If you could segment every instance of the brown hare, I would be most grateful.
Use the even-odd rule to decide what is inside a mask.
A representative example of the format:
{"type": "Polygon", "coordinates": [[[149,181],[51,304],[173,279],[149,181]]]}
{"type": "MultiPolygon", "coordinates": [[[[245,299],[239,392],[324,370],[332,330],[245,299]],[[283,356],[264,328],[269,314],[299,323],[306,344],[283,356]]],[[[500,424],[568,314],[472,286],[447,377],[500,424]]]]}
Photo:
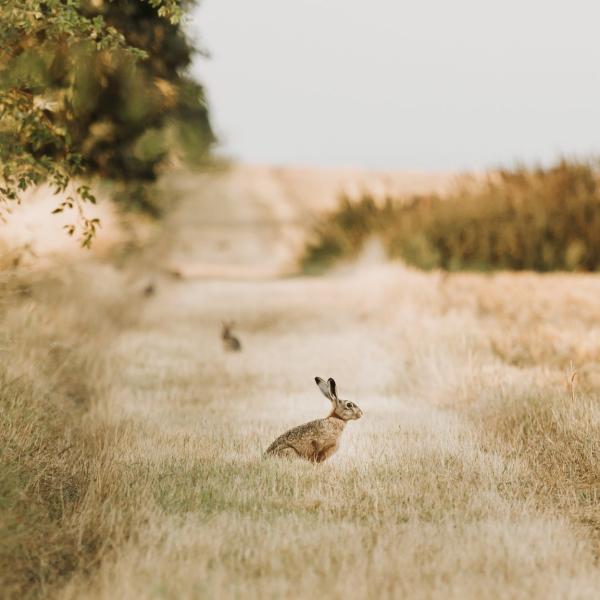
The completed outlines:
{"type": "Polygon", "coordinates": [[[235,336],[231,332],[234,322],[222,322],[222,328],[221,337],[224,349],[231,352],[237,352],[241,351],[241,343],[239,339],[235,336]]]}
{"type": "Polygon", "coordinates": [[[334,454],[338,448],[341,434],[345,427],[347,421],[359,419],[362,415],[362,411],[355,403],[338,398],[335,381],[331,378],[326,382],[319,377],[315,377],[315,381],[321,391],[332,403],[331,413],[325,418],[312,421],[291,429],[277,438],[269,447],[266,452],[269,455],[292,457],[298,457],[315,462],[322,462],[334,454]]]}
{"type": "Polygon", "coordinates": [[[148,282],[142,291],[143,296],[148,298],[153,296],[156,292],[156,287],[154,283],[152,282],[148,282]]]}

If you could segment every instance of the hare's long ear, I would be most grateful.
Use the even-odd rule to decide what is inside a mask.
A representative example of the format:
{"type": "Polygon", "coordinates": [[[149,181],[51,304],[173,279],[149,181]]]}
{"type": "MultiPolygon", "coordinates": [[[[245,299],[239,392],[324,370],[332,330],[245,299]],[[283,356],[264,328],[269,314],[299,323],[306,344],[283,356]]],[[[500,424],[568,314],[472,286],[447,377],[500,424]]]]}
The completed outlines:
{"type": "Polygon", "coordinates": [[[332,397],[329,384],[326,381],[319,377],[315,377],[315,381],[321,391],[325,397],[326,397],[330,400],[335,400],[335,397],[332,397]]]}
{"type": "Polygon", "coordinates": [[[337,397],[336,384],[333,378],[329,378],[328,381],[329,393],[332,400],[337,400],[337,397]]]}

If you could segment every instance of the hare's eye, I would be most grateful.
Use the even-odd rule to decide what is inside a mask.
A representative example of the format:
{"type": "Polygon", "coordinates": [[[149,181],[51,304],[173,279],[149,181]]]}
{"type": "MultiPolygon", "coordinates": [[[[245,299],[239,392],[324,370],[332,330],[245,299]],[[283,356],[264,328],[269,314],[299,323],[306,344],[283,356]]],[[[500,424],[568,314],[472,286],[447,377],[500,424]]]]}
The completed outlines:
{"type": "Polygon", "coordinates": [[[352,409],[352,404],[351,402],[347,402],[346,404],[346,408],[350,409],[351,407],[352,409]]]}

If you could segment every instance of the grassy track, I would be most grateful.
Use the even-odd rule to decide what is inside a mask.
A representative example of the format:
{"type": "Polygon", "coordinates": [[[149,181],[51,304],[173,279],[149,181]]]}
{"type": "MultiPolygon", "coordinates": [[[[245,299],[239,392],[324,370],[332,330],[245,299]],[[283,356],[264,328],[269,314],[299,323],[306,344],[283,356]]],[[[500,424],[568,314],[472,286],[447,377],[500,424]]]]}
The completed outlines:
{"type": "MultiPolygon", "coordinates": [[[[599,587],[600,408],[596,400],[600,384],[600,326],[596,320],[600,281],[595,276],[498,275],[494,276],[425,274],[388,264],[364,265],[319,278],[190,278],[158,281],[156,296],[139,303],[119,326],[105,324],[110,334],[102,369],[85,371],[92,399],[78,426],[86,439],[110,440],[92,447],[87,460],[106,481],[103,489],[85,493],[72,518],[93,513],[100,523],[94,564],[77,565],[48,592],[59,598],[367,598],[405,597],[418,598],[594,598],[599,587]],[[321,465],[262,458],[262,452],[287,427],[326,414],[328,406],[312,381],[315,375],[336,377],[341,395],[359,403],[366,416],[348,425],[338,455],[321,465]],[[220,319],[235,318],[244,352],[227,355],[219,343],[220,319]],[[575,390],[565,387],[572,361],[578,371],[575,390]]],[[[172,264],[187,260],[188,272],[203,273],[199,260],[208,254],[195,244],[211,244],[215,265],[222,250],[224,271],[236,261],[236,234],[224,227],[222,238],[194,236],[194,222],[218,204],[186,203],[171,224],[176,230],[161,258],[172,264]]],[[[243,229],[241,265],[249,266],[286,240],[275,229],[269,239],[243,229]]],[[[101,282],[108,274],[90,266],[101,282]]],[[[69,301],[56,309],[60,319],[69,301]]],[[[219,186],[211,197],[227,192],[219,186]]]]}

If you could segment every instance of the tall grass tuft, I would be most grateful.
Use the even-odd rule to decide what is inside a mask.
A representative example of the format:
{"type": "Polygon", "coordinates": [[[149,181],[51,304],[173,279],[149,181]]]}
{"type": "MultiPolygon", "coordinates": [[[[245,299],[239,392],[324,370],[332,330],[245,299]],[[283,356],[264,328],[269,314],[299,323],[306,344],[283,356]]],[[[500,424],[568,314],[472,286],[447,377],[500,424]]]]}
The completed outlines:
{"type": "Polygon", "coordinates": [[[60,273],[51,279],[38,276],[17,276],[7,273],[0,282],[0,353],[0,587],[3,598],[43,598],[75,572],[89,572],[106,552],[129,533],[140,514],[133,492],[137,483],[118,463],[113,449],[122,432],[98,418],[86,418],[109,389],[106,383],[111,366],[105,354],[115,333],[132,314],[123,296],[108,296],[84,274],[60,273]]]}
{"type": "Polygon", "coordinates": [[[410,264],[423,269],[472,270],[597,271],[600,267],[600,190],[597,166],[589,162],[562,161],[550,168],[519,168],[491,173],[481,183],[461,186],[446,196],[431,195],[400,199],[390,199],[378,204],[368,195],[355,202],[342,197],[339,208],[317,225],[302,258],[305,269],[311,272],[330,265],[337,259],[355,254],[369,235],[380,236],[390,257],[402,259],[410,264]]]}

